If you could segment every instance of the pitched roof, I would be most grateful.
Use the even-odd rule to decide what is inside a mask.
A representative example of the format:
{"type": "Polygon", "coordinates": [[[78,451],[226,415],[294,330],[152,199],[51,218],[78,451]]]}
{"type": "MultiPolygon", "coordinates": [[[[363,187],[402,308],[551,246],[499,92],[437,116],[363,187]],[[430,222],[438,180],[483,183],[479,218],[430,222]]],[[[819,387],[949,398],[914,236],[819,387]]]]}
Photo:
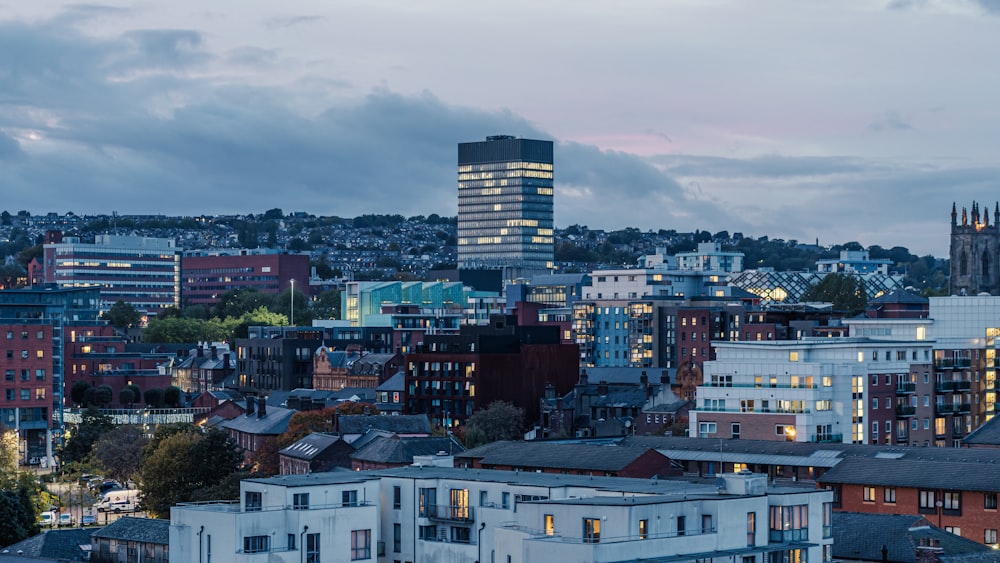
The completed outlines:
{"type": "Polygon", "coordinates": [[[364,434],[369,428],[385,430],[400,434],[431,434],[430,422],[425,414],[418,415],[399,415],[393,416],[371,415],[350,415],[338,417],[338,429],[343,434],[364,434]]]}
{"type": "Polygon", "coordinates": [[[820,477],[818,481],[825,484],[857,484],[875,486],[889,486],[952,490],[981,491],[1000,491],[1000,473],[995,465],[972,461],[933,459],[929,460],[905,458],[869,458],[849,457],[843,459],[820,477]]]}
{"type": "Polygon", "coordinates": [[[1000,446],[1000,416],[995,416],[965,437],[962,444],[971,445],[977,445],[1000,446]]]}
{"type": "Polygon", "coordinates": [[[169,533],[170,521],[165,519],[158,519],[127,517],[123,517],[92,534],[94,538],[105,538],[119,540],[124,540],[167,545],[169,541],[169,533]]]}
{"type": "Polygon", "coordinates": [[[219,427],[256,435],[276,435],[281,434],[287,430],[290,418],[298,411],[290,409],[268,405],[265,417],[258,417],[257,412],[250,416],[242,415],[220,423],[219,427]]]}
{"type": "Polygon", "coordinates": [[[394,464],[409,464],[413,462],[414,456],[427,455],[434,455],[440,452],[455,453],[466,450],[463,446],[451,437],[413,437],[403,438],[393,435],[391,436],[380,436],[369,442],[351,455],[351,459],[368,462],[394,464]]]}
{"type": "Polygon", "coordinates": [[[929,299],[920,295],[901,289],[897,289],[893,291],[868,301],[871,304],[887,303],[908,304],[921,304],[925,305],[929,304],[929,299]]]}
{"type": "Polygon", "coordinates": [[[567,468],[607,472],[620,471],[653,448],[612,446],[585,444],[564,444],[545,442],[529,442],[499,441],[466,451],[455,455],[456,459],[479,460],[480,464],[486,466],[498,466],[540,468],[567,468]]]}
{"type": "Polygon", "coordinates": [[[328,448],[341,439],[340,436],[324,433],[315,432],[306,436],[294,443],[284,448],[278,452],[280,455],[308,461],[314,459],[328,448]]]}
{"type": "Polygon", "coordinates": [[[844,512],[834,512],[832,523],[834,541],[833,556],[838,559],[858,559],[874,561],[882,561],[882,547],[887,548],[887,561],[902,563],[917,563],[916,547],[930,539],[935,540],[943,551],[941,555],[952,555],[993,551],[989,547],[947,532],[931,525],[924,517],[911,515],[897,515],[844,512]]]}
{"type": "Polygon", "coordinates": [[[72,529],[60,529],[48,530],[2,549],[0,553],[9,554],[17,554],[32,558],[43,558],[55,560],[82,561],[88,560],[88,552],[80,547],[83,546],[90,547],[93,528],[74,528],[72,529]]]}
{"type": "Polygon", "coordinates": [[[403,391],[405,388],[405,372],[399,371],[376,388],[377,391],[403,391]]]}

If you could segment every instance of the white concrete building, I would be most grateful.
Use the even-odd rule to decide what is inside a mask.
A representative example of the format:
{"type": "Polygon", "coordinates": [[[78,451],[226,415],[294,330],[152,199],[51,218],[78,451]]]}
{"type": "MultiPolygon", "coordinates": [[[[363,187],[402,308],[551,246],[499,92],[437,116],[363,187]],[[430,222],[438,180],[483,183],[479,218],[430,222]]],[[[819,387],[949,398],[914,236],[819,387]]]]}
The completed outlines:
{"type": "Polygon", "coordinates": [[[824,442],[868,443],[866,424],[869,420],[869,386],[876,375],[881,382],[886,376],[899,385],[912,383],[911,368],[917,364],[932,364],[932,341],[893,341],[862,338],[806,338],[792,341],[715,342],[716,360],[704,363],[704,385],[697,387],[697,407],[689,415],[689,435],[705,437],[824,442]]]}
{"type": "Polygon", "coordinates": [[[368,472],[337,472],[244,480],[239,503],[180,504],[171,510],[170,556],[183,561],[290,562],[338,561],[421,562],[458,562],[619,561],[652,560],[760,563],[820,562],[830,559],[832,492],[810,488],[768,488],[766,475],[727,474],[715,484],[433,467],[409,467],[368,472]]]}
{"type": "Polygon", "coordinates": [[[744,253],[723,251],[720,243],[714,242],[705,242],[697,244],[697,250],[693,252],[683,252],[676,255],[678,269],[707,272],[728,273],[737,273],[743,270],[744,253]]]}

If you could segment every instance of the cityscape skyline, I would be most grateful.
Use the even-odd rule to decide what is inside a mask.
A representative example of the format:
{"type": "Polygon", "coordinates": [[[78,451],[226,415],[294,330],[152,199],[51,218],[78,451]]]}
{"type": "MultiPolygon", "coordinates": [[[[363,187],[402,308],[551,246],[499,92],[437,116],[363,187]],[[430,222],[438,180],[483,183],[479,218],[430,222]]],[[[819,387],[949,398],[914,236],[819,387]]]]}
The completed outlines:
{"type": "Polygon", "coordinates": [[[247,213],[276,207],[325,215],[353,216],[372,213],[456,215],[454,144],[495,134],[555,140],[555,226],[581,224],[603,229],[725,230],[826,244],[856,240],[864,245],[905,246],[918,255],[947,256],[947,215],[952,201],[992,203],[1000,165],[991,151],[999,136],[989,55],[1000,25],[1000,6],[991,0],[844,2],[822,7],[777,0],[751,6],[729,1],[632,4],[626,11],[610,3],[483,6],[438,2],[417,7],[363,3],[214,4],[209,11],[190,1],[159,5],[120,2],[85,6],[64,2],[10,5],[0,17],[0,46],[19,55],[0,62],[6,93],[0,101],[0,154],[8,210],[190,214],[247,213]]]}

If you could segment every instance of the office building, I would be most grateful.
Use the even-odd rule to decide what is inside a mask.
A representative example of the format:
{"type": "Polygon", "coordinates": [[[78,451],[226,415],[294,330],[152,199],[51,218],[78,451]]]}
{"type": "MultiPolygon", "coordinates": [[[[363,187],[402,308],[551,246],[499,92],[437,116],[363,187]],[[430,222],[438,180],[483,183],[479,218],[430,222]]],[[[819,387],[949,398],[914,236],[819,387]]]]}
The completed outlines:
{"type": "Polygon", "coordinates": [[[43,247],[44,282],[61,287],[100,287],[101,309],[107,311],[116,301],[123,301],[144,312],[154,312],[162,308],[180,305],[180,250],[173,239],[110,235],[96,235],[94,243],[84,243],[77,237],[62,237],[60,232],[48,232],[43,247]]]}
{"type": "Polygon", "coordinates": [[[185,305],[199,305],[215,306],[226,292],[239,289],[253,289],[273,296],[287,290],[295,283],[297,292],[309,293],[310,260],[308,255],[248,253],[232,255],[217,253],[202,255],[184,255],[181,265],[182,294],[185,305]]]}
{"type": "Polygon", "coordinates": [[[717,483],[469,469],[438,466],[437,455],[422,465],[372,471],[335,472],[243,480],[238,501],[181,504],[171,508],[170,557],[184,561],[285,562],[354,561],[527,562],[550,561],[739,561],[743,563],[781,563],[831,560],[833,492],[813,488],[768,486],[766,476],[746,473],[724,475],[717,483]]]}
{"type": "Polygon", "coordinates": [[[460,269],[501,269],[505,271],[504,278],[508,280],[544,272],[552,268],[554,252],[553,223],[553,142],[518,138],[501,135],[488,137],[485,141],[458,144],[458,264],[460,269]]]}

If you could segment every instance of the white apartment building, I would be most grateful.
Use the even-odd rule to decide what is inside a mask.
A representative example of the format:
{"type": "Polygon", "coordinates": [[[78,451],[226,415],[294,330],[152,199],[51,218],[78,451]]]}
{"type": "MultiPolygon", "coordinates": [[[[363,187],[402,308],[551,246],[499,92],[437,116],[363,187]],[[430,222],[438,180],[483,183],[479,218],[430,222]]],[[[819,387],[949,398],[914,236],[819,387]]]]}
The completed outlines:
{"type": "Polygon", "coordinates": [[[367,472],[336,472],[246,480],[241,484],[241,501],[230,503],[181,504],[171,509],[170,556],[184,561],[289,562],[349,561],[410,562],[453,562],[624,561],[649,560],[761,563],[816,563],[830,559],[832,492],[810,488],[767,487],[767,475],[727,474],[714,485],[675,481],[415,466],[367,472]]]}
{"type": "Polygon", "coordinates": [[[900,385],[910,385],[914,380],[913,365],[932,363],[932,341],[902,341],[877,340],[866,338],[807,338],[791,341],[715,342],[716,360],[704,363],[704,384],[697,388],[697,408],[689,414],[689,432],[690,436],[817,442],[868,443],[867,433],[870,407],[869,386],[876,382],[891,382],[893,390],[900,385]]]}

